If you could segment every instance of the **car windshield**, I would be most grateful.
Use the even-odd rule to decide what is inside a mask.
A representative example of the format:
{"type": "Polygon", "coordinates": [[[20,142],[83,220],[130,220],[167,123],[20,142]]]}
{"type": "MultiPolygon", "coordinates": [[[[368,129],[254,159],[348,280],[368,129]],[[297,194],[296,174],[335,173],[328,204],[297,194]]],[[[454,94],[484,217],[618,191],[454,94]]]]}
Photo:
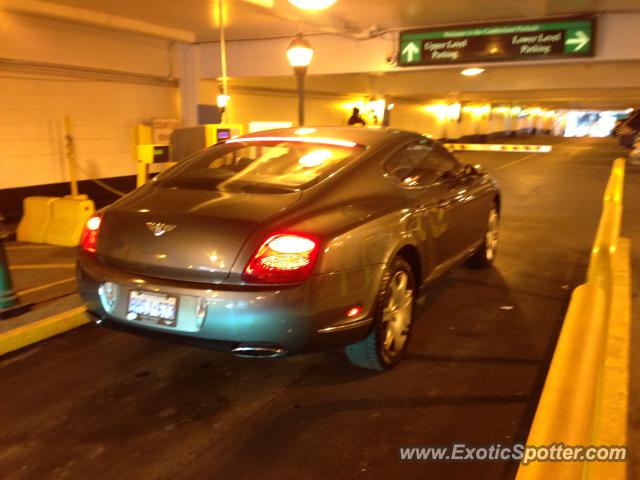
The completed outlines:
{"type": "Polygon", "coordinates": [[[235,141],[217,146],[197,154],[158,179],[160,186],[171,188],[213,189],[220,191],[237,191],[251,193],[279,193],[304,189],[320,181],[335,172],[357,156],[364,148],[357,146],[335,145],[331,143],[320,143],[292,140],[248,141],[235,141]]]}

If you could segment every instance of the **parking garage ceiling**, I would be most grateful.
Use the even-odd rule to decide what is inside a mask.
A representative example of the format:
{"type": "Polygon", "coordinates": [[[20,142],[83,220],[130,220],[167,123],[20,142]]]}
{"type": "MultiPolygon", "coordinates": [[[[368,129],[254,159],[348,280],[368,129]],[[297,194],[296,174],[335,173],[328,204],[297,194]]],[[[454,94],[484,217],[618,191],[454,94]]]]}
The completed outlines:
{"type": "MultiPolygon", "coordinates": [[[[441,0],[340,0],[326,12],[304,13],[294,7],[286,0],[225,0],[226,12],[225,19],[226,31],[229,39],[267,38],[277,36],[287,36],[297,33],[301,21],[304,33],[336,33],[364,37],[390,29],[401,29],[415,27],[510,19],[533,18],[557,15],[570,15],[583,13],[640,11],[640,2],[632,0],[459,0],[446,2],[441,0]]],[[[54,3],[135,19],[163,26],[195,32],[197,41],[214,41],[218,39],[216,25],[216,0],[183,0],[178,2],[171,0],[108,0],[53,0],[54,3]]]]}
{"type": "MultiPolygon", "coordinates": [[[[314,75],[311,68],[308,84],[309,91],[321,95],[383,94],[395,98],[422,102],[440,99],[501,103],[531,103],[558,108],[623,109],[636,104],[640,94],[636,80],[640,74],[640,66],[633,62],[615,65],[583,63],[571,64],[494,65],[478,79],[461,78],[458,66],[400,71],[348,74],[314,75]],[[606,85],[605,79],[614,67],[619,78],[617,84],[620,88],[592,88],[596,85],[606,85]],[[579,85],[582,79],[592,79],[591,84],[579,85]]],[[[286,0],[225,0],[225,31],[229,40],[289,38],[301,29],[306,35],[340,35],[363,40],[391,31],[423,26],[432,27],[443,25],[609,12],[640,12],[640,0],[458,0],[447,2],[440,0],[340,0],[327,11],[311,13],[298,10],[286,0]]],[[[189,33],[198,42],[216,42],[219,35],[217,26],[218,0],[183,0],[179,2],[163,0],[53,0],[46,3],[116,16],[189,33]]],[[[293,77],[259,77],[251,78],[234,78],[231,87],[240,90],[261,90],[291,95],[296,91],[293,77]]]]}
{"type": "MultiPolygon", "coordinates": [[[[387,95],[393,99],[422,103],[443,99],[460,102],[490,102],[494,104],[532,104],[544,107],[574,109],[624,109],[636,105],[640,96],[640,89],[637,85],[637,79],[640,75],[640,66],[633,62],[612,64],[604,63],[593,64],[581,63],[541,65],[493,66],[480,77],[471,78],[460,75],[461,67],[444,69],[382,72],[369,74],[313,75],[308,78],[307,87],[312,94],[323,95],[339,94],[365,96],[376,94],[387,95]],[[604,83],[615,67],[618,88],[593,88],[593,84],[604,83]]],[[[291,93],[295,91],[295,79],[289,76],[274,77],[237,78],[233,80],[232,89],[269,93],[286,92],[291,93]]]]}

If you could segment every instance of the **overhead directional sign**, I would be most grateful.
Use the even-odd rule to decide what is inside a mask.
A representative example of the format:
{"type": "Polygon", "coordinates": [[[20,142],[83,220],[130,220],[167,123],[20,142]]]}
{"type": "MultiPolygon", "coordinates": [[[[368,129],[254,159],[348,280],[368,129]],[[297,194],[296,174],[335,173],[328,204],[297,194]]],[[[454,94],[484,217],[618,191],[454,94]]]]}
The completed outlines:
{"type": "Polygon", "coordinates": [[[544,21],[516,22],[456,27],[445,29],[425,29],[400,32],[400,66],[498,61],[513,61],[584,57],[594,56],[595,19],[591,17],[580,17],[544,21]]]}
{"type": "Polygon", "coordinates": [[[407,42],[402,51],[402,55],[407,63],[411,63],[420,56],[420,49],[418,41],[411,41],[407,42]]]}
{"type": "Polygon", "coordinates": [[[586,33],[582,30],[575,30],[577,31],[570,32],[565,40],[565,52],[570,53],[578,52],[585,49],[585,48],[591,41],[591,37],[586,33]]]}

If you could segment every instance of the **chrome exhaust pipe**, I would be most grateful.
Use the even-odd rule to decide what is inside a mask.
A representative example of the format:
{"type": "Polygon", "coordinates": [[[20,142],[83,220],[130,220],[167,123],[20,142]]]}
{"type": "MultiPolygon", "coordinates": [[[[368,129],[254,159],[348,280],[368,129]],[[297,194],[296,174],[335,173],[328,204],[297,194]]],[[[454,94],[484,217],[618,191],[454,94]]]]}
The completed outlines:
{"type": "Polygon", "coordinates": [[[274,358],[284,356],[288,353],[286,349],[277,345],[259,344],[241,344],[230,351],[230,352],[239,357],[248,358],[274,358]]]}

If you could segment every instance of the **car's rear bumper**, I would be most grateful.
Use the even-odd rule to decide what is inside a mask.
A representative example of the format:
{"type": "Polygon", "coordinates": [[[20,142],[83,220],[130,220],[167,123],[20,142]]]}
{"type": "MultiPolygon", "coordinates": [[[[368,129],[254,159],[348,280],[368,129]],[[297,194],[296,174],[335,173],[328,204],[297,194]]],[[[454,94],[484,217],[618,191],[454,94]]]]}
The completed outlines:
{"type": "Polygon", "coordinates": [[[113,268],[86,254],[80,254],[77,271],[79,291],[94,319],[102,325],[139,334],[197,346],[230,351],[244,344],[273,346],[291,354],[306,353],[333,349],[359,341],[367,335],[370,329],[370,313],[382,274],[382,266],[374,266],[329,274],[315,275],[301,285],[278,288],[263,288],[226,285],[213,285],[174,281],[143,276],[113,268]],[[133,290],[158,292],[178,297],[178,321],[175,327],[152,324],[127,319],[129,293],[133,290]],[[114,305],[111,309],[101,299],[99,288],[105,281],[117,285],[114,305]],[[362,307],[363,312],[351,319],[345,314],[354,306],[362,307]],[[206,313],[198,319],[198,301],[207,303],[206,313]]]}

